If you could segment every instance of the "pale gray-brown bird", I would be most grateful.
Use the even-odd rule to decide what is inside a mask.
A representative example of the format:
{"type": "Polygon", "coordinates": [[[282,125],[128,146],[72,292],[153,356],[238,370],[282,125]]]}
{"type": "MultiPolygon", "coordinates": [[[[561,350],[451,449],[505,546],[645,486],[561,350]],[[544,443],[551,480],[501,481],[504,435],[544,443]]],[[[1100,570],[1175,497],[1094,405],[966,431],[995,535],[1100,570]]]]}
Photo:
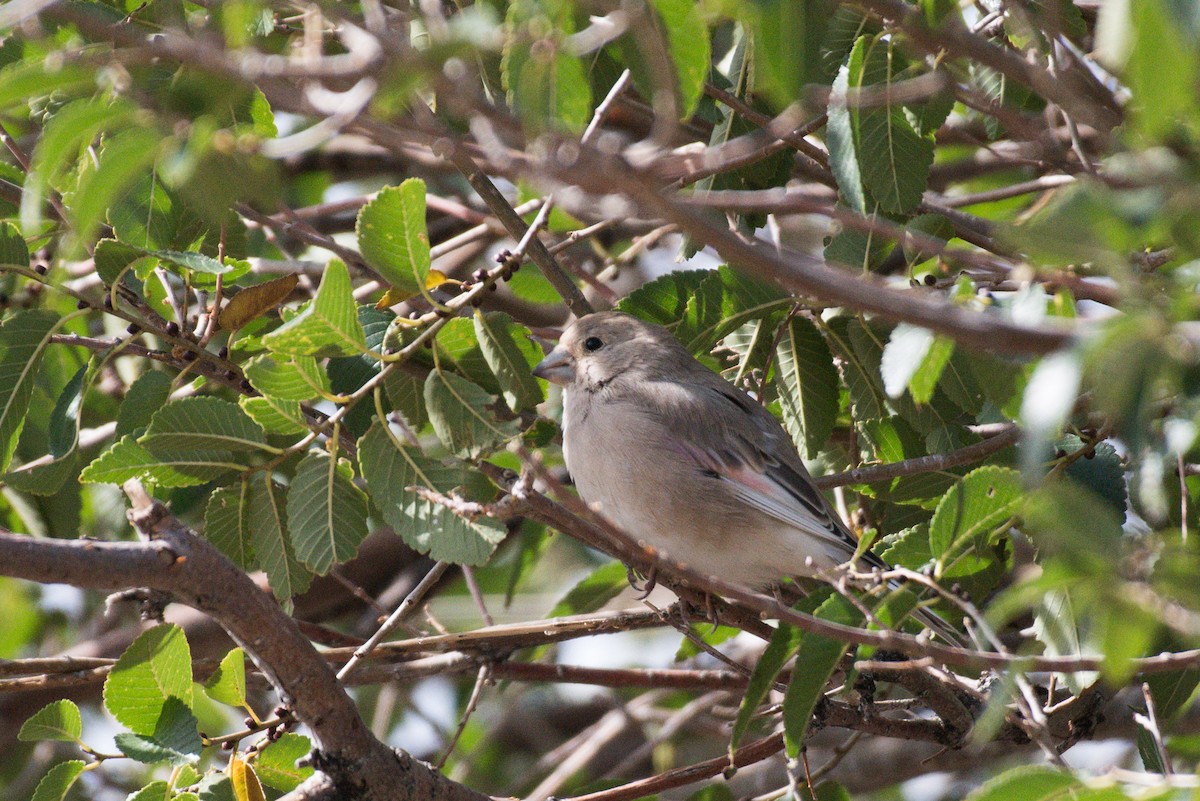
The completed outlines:
{"type": "MultiPolygon", "coordinates": [[[[807,576],[851,560],[859,545],[814,484],[793,443],[776,418],[757,401],[698,362],[665,328],[620,312],[600,312],[580,318],[564,332],[558,345],[537,365],[533,374],[563,386],[563,453],[580,496],[630,536],[699,571],[736,583],[760,589],[791,575],[807,576]]],[[[921,608],[917,617],[952,641],[958,640],[944,620],[921,608]]],[[[866,566],[886,568],[886,564],[869,551],[858,557],[866,566]]]]}

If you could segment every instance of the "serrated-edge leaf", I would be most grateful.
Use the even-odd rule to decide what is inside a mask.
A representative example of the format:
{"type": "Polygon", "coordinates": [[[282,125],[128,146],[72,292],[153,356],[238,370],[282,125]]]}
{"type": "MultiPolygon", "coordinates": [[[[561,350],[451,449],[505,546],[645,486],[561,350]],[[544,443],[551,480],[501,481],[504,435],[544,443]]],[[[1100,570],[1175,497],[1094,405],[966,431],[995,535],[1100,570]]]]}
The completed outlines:
{"type": "Polygon", "coordinates": [[[142,633],[122,654],[112,668],[105,682],[103,694],[105,707],[118,721],[137,734],[152,736],[167,701],[173,697],[190,709],[192,701],[192,678],[190,649],[182,629],[173,624],[161,624],[142,633]]]}
{"type": "Polygon", "coordinates": [[[198,722],[191,710],[177,697],[173,696],[166,699],[152,734],[140,734],[132,732],[121,732],[113,739],[127,757],[146,764],[153,764],[164,761],[176,766],[196,764],[203,747],[198,731],[198,722]]]}
{"type": "Polygon", "coordinates": [[[248,483],[250,515],[255,524],[251,530],[251,538],[259,568],[266,572],[273,594],[289,612],[292,598],[307,589],[312,579],[312,573],[301,564],[297,557],[288,527],[286,502],[282,495],[283,489],[275,484],[266,472],[255,475],[248,483]]]}
{"type": "Polygon", "coordinates": [[[699,6],[691,0],[650,0],[650,4],[662,20],[667,47],[673,63],[678,84],[680,99],[679,115],[681,120],[687,120],[692,116],[703,93],[703,87],[710,69],[711,46],[708,29],[699,6]]]}
{"type": "Polygon", "coordinates": [[[61,801],[84,770],[85,764],[82,760],[71,760],[57,764],[51,768],[39,782],[29,801],[61,801]]]}
{"type": "Polygon", "coordinates": [[[287,357],[272,353],[264,353],[253,358],[244,366],[244,374],[253,387],[265,396],[280,400],[305,401],[331,393],[329,377],[314,356],[295,356],[287,357]]]}
{"type": "Polygon", "coordinates": [[[11,265],[27,268],[30,264],[30,256],[27,245],[19,230],[10,222],[0,222],[0,264],[11,265]]]}
{"type": "Polygon", "coordinates": [[[275,330],[263,337],[263,343],[271,350],[282,354],[296,356],[344,356],[357,355],[366,351],[365,333],[359,321],[348,270],[343,262],[334,258],[327,266],[315,297],[302,311],[275,330]]]}
{"type": "Polygon", "coordinates": [[[21,727],[18,733],[18,741],[34,741],[47,740],[71,742],[78,742],[82,732],[82,721],[79,709],[73,701],[66,699],[60,699],[46,705],[27,720],[21,727]]]}
{"type": "Polygon", "coordinates": [[[531,371],[533,367],[525,353],[538,347],[526,339],[530,349],[523,349],[514,334],[514,322],[507,314],[496,312],[485,314],[477,311],[474,317],[475,332],[484,358],[499,381],[506,402],[512,410],[518,412],[535,407],[545,399],[541,388],[531,371]]]}
{"type": "Polygon", "coordinates": [[[828,345],[814,324],[805,318],[795,316],[787,323],[777,349],[777,369],[776,384],[785,426],[805,458],[812,459],[824,448],[836,422],[839,409],[839,379],[828,345]]]}
{"type": "Polygon", "coordinates": [[[356,224],[356,233],[360,250],[369,265],[379,272],[391,285],[403,291],[415,294],[425,291],[431,264],[430,246],[426,223],[426,183],[418,178],[409,178],[396,187],[388,187],[382,190],[360,210],[356,224]]]}
{"type": "Polygon", "coordinates": [[[262,429],[248,417],[236,403],[210,397],[191,397],[168,403],[154,414],[146,431],[138,440],[139,444],[152,453],[164,452],[181,453],[198,450],[254,451],[266,448],[265,435],[262,429]]]}
{"type": "Polygon", "coordinates": [[[351,560],[368,533],[366,524],[367,514],[366,496],[354,483],[349,466],[321,451],[310,451],[301,462],[288,490],[286,507],[289,537],[299,561],[319,575],[324,575],[335,565],[351,560]]]}
{"type": "Polygon", "coordinates": [[[296,761],[310,753],[312,749],[312,743],[308,737],[287,731],[275,742],[269,744],[260,752],[255,762],[259,777],[267,785],[282,792],[289,792],[314,773],[312,766],[296,767],[296,761]]]}
{"type": "Polygon", "coordinates": [[[245,651],[238,647],[230,650],[222,659],[217,668],[204,683],[205,690],[209,697],[221,703],[240,708],[246,705],[246,696],[245,651]]]}
{"type": "Polygon", "coordinates": [[[19,311],[0,325],[0,472],[7,471],[16,448],[23,426],[44,352],[59,321],[58,316],[47,310],[19,311]]]}
{"type": "Polygon", "coordinates": [[[249,469],[249,465],[235,461],[232,453],[224,451],[151,452],[139,444],[130,434],[114,443],[81,472],[80,480],[85,483],[108,483],[121,484],[132,478],[141,478],[163,487],[186,487],[204,484],[232,471],[239,472],[249,469]]]}
{"type": "Polygon", "coordinates": [[[428,416],[439,439],[448,450],[463,458],[478,458],[518,433],[514,421],[500,422],[486,410],[495,403],[496,398],[474,383],[456,374],[433,369],[425,380],[424,395],[428,416]]]}
{"type": "Polygon", "coordinates": [[[117,425],[115,436],[119,439],[128,434],[139,435],[149,424],[154,414],[166,404],[169,398],[173,382],[167,373],[157,370],[147,370],[135,380],[126,393],[117,412],[117,425]]]}
{"type": "Polygon", "coordinates": [[[243,482],[236,485],[218,488],[210,497],[206,507],[204,537],[238,566],[245,570],[252,570],[257,565],[252,544],[252,534],[257,524],[250,515],[249,492],[247,483],[243,482]]]}
{"type": "Polygon", "coordinates": [[[299,401],[285,400],[269,397],[250,397],[244,396],[238,399],[238,404],[248,416],[268,433],[284,436],[292,436],[307,433],[308,429],[299,401]]]}
{"type": "Polygon", "coordinates": [[[972,471],[950,489],[938,505],[930,524],[930,549],[942,565],[948,558],[956,556],[962,543],[968,542],[1002,523],[1010,517],[1023,498],[1020,473],[1014,469],[991,465],[986,465],[972,471]]]}
{"type": "Polygon", "coordinates": [[[359,463],[375,504],[387,521],[410,547],[435,559],[473,565],[485,562],[506,533],[502,525],[485,518],[470,520],[460,517],[444,506],[415,494],[414,488],[420,487],[446,494],[464,482],[466,475],[461,469],[448,467],[406,446],[400,445],[377,422],[358,442],[359,463]]]}

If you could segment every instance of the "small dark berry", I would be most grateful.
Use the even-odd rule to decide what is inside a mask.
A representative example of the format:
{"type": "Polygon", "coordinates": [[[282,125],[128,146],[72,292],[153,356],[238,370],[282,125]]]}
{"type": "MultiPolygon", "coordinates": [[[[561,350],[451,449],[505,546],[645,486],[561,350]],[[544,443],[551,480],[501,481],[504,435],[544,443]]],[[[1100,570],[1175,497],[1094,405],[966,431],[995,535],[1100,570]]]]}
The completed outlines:
{"type": "Polygon", "coordinates": [[[227,359],[229,355],[229,350],[227,346],[223,346],[219,349],[218,354],[219,358],[223,359],[227,359]]]}
{"type": "Polygon", "coordinates": [[[181,356],[182,360],[186,362],[190,362],[196,360],[199,356],[193,351],[187,350],[181,356]]]}
{"type": "Polygon", "coordinates": [[[222,751],[232,751],[234,746],[234,741],[223,741],[220,746],[222,751]]]}
{"type": "Polygon", "coordinates": [[[427,349],[432,349],[432,340],[426,340],[423,344],[423,346],[427,349]]]}
{"type": "Polygon", "coordinates": [[[115,347],[120,345],[123,341],[124,340],[120,337],[115,337],[112,342],[112,345],[115,347]]]}
{"type": "Polygon", "coordinates": [[[36,264],[34,270],[40,275],[44,275],[48,272],[46,264],[36,264]]]}
{"type": "Polygon", "coordinates": [[[506,249],[500,251],[495,255],[494,260],[499,264],[505,264],[512,256],[512,252],[506,249]]]}
{"type": "Polygon", "coordinates": [[[482,296],[475,296],[471,301],[471,305],[476,308],[479,308],[482,304],[483,301],[482,296]]]}
{"type": "Polygon", "coordinates": [[[85,299],[81,299],[76,303],[77,309],[83,310],[89,307],[90,303],[85,299]]]}
{"type": "Polygon", "coordinates": [[[493,292],[497,291],[497,285],[493,283],[493,284],[489,286],[489,291],[493,292]]]}
{"type": "Polygon", "coordinates": [[[917,287],[920,285],[918,281],[914,278],[910,278],[910,287],[917,287]]]}
{"type": "Polygon", "coordinates": [[[140,333],[141,327],[136,323],[131,323],[126,329],[129,334],[134,335],[140,333]]]}
{"type": "Polygon", "coordinates": [[[234,381],[238,379],[238,374],[233,370],[229,370],[224,373],[225,378],[230,381],[234,381]]]}
{"type": "Polygon", "coordinates": [[[255,727],[256,723],[253,718],[247,716],[242,720],[246,728],[251,728],[255,727]]]}
{"type": "Polygon", "coordinates": [[[243,379],[239,385],[240,390],[244,393],[250,393],[254,391],[252,386],[248,380],[243,379]]]}
{"type": "Polygon", "coordinates": [[[179,335],[180,331],[178,323],[171,321],[167,323],[165,331],[168,336],[175,337],[179,335]]]}
{"type": "Polygon", "coordinates": [[[932,286],[936,285],[937,280],[936,276],[931,273],[925,275],[924,279],[924,283],[928,286],[932,287],[932,286]]]}
{"type": "Polygon", "coordinates": [[[113,301],[111,295],[106,294],[104,298],[103,305],[105,309],[109,310],[113,310],[113,301]]]}

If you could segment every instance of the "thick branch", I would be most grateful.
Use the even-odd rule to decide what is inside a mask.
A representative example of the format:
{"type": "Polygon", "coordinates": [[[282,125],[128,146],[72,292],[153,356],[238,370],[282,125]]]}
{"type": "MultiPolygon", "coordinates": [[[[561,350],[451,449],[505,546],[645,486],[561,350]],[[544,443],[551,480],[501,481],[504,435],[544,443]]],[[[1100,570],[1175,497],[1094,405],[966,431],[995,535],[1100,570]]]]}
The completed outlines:
{"type": "Polygon", "coordinates": [[[265,673],[297,718],[308,726],[319,751],[315,759],[346,798],[404,800],[434,798],[449,801],[483,801],[486,797],[447,779],[416,760],[401,758],[372,735],[329,667],[286,614],[243,573],[212,546],[189,531],[158,502],[133,485],[128,488],[135,504],[130,516],[136,528],[151,541],[110,543],[81,540],[44,540],[0,531],[0,574],[45,583],[65,583],[88,589],[113,590],[142,587],[160,590],[216,619],[265,673]]]}

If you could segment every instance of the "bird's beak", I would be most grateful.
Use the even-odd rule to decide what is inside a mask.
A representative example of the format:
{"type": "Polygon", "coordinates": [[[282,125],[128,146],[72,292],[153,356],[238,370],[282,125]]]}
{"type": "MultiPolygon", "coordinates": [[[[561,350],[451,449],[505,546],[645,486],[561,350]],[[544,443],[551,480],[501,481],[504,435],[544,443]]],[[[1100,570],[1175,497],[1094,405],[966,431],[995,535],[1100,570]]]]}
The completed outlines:
{"type": "Polygon", "coordinates": [[[551,351],[532,371],[535,376],[560,385],[567,385],[575,379],[575,364],[573,359],[563,347],[559,346],[551,351]]]}

